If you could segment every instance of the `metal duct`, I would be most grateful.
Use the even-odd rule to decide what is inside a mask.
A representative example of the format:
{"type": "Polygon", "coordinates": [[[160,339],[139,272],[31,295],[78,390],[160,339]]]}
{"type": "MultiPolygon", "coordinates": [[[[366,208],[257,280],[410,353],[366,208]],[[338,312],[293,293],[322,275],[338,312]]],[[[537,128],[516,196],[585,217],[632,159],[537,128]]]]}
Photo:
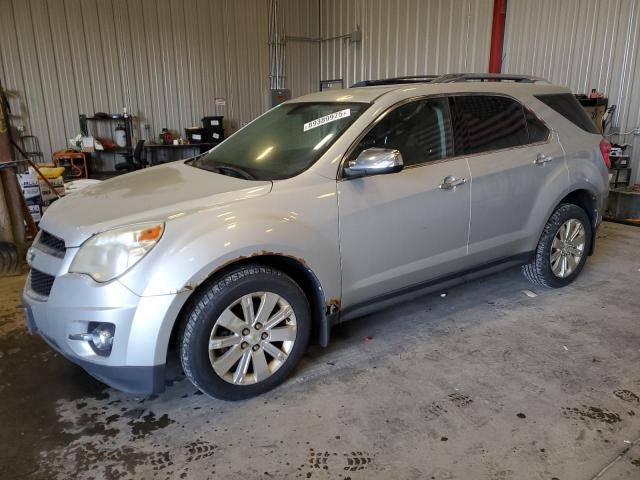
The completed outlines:
{"type": "Polygon", "coordinates": [[[278,9],[278,0],[270,0],[269,7],[269,44],[270,66],[270,72],[269,76],[271,89],[284,89],[286,85],[284,72],[285,66],[285,48],[283,38],[283,30],[278,9]]]}

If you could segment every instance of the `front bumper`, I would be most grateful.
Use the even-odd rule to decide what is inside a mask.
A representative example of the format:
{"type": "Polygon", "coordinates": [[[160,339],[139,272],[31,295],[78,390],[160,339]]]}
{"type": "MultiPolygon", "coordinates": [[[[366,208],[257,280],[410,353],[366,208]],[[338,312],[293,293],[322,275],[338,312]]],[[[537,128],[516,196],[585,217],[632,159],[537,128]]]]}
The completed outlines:
{"type": "Polygon", "coordinates": [[[96,363],[68,354],[58,345],[56,341],[39,331],[31,310],[29,306],[25,305],[25,311],[28,327],[31,333],[39,333],[50,346],[70,361],[78,365],[95,378],[111,387],[125,392],[137,394],[146,394],[159,393],[164,390],[165,376],[165,365],[145,366],[113,366],[96,363]]]}
{"type": "Polygon", "coordinates": [[[178,309],[182,302],[176,301],[179,295],[167,295],[152,297],[139,297],[116,280],[106,284],[98,284],[87,276],[67,273],[56,277],[48,297],[44,298],[32,291],[29,278],[22,296],[29,330],[39,333],[51,347],[101,381],[114,388],[132,393],[141,394],[157,393],[164,389],[164,375],[168,342],[178,309]],[[89,332],[91,322],[106,322],[116,325],[112,350],[108,356],[98,355],[87,340],[70,340],[70,336],[89,332]]]}

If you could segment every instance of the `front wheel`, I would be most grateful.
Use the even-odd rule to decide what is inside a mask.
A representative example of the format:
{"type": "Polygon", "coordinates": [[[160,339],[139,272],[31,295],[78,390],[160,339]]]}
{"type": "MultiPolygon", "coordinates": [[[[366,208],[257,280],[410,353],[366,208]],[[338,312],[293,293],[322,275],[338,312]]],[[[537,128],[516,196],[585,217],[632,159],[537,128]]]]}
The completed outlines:
{"type": "Polygon", "coordinates": [[[292,279],[280,271],[260,265],[247,265],[232,271],[198,292],[185,324],[180,343],[180,357],[184,372],[196,387],[208,395],[227,400],[239,400],[259,395],[284,381],[300,360],[308,344],[311,327],[310,309],[304,293],[292,279]]]}
{"type": "Polygon", "coordinates": [[[531,261],[522,267],[525,277],[532,283],[547,287],[558,288],[568,285],[579,275],[586,261],[591,246],[592,238],[591,224],[587,214],[581,207],[571,204],[561,204],[553,213],[545,226],[534,255],[531,261]]]}

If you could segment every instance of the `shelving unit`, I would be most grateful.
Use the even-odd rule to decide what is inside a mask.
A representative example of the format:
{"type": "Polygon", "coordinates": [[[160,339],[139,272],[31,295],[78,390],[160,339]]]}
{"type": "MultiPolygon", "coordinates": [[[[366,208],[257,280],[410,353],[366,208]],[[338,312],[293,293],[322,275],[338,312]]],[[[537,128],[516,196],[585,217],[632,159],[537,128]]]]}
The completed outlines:
{"type": "Polygon", "coordinates": [[[117,125],[122,124],[125,129],[125,135],[126,143],[125,147],[121,147],[105,150],[96,150],[92,152],[85,152],[91,158],[90,167],[91,173],[107,174],[116,173],[115,168],[115,164],[125,160],[121,155],[128,155],[133,153],[133,126],[134,116],[129,114],[125,115],[117,114],[119,115],[95,116],[79,115],[80,126],[80,130],[83,136],[92,136],[95,138],[105,138],[114,139],[117,125]],[[106,155],[112,155],[110,165],[106,165],[106,155]],[[103,168],[106,166],[112,168],[103,168]]]}
{"type": "Polygon", "coordinates": [[[609,158],[611,162],[611,167],[609,170],[609,185],[610,189],[614,189],[622,187],[626,187],[630,184],[632,171],[631,166],[631,152],[627,151],[632,147],[627,147],[622,155],[610,155],[609,158]]]}
{"type": "Polygon", "coordinates": [[[22,135],[21,139],[23,146],[23,148],[32,161],[36,163],[44,163],[44,157],[40,146],[38,137],[33,135],[22,135]]]}

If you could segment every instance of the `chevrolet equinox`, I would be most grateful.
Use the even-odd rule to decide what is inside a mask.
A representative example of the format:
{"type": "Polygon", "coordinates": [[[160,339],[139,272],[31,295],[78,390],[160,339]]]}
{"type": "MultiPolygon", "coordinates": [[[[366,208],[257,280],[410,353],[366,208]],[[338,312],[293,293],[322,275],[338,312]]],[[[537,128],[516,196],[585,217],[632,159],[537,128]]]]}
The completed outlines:
{"type": "Polygon", "coordinates": [[[570,91],[533,77],[460,74],[441,77],[364,82],[368,86],[309,94],[273,108],[208,152],[193,159],[152,167],[109,180],[57,200],[41,219],[41,230],[27,256],[31,269],[23,294],[28,327],[64,356],[110,386],[129,392],[146,393],[162,391],[169,346],[175,344],[185,374],[199,390],[221,399],[236,400],[255,396],[279,384],[293,371],[311,341],[328,345],[331,326],[406,299],[519,264],[526,278],[538,286],[561,288],[577,278],[593,248],[608,189],[607,174],[609,143],[604,140],[570,91]]]}

